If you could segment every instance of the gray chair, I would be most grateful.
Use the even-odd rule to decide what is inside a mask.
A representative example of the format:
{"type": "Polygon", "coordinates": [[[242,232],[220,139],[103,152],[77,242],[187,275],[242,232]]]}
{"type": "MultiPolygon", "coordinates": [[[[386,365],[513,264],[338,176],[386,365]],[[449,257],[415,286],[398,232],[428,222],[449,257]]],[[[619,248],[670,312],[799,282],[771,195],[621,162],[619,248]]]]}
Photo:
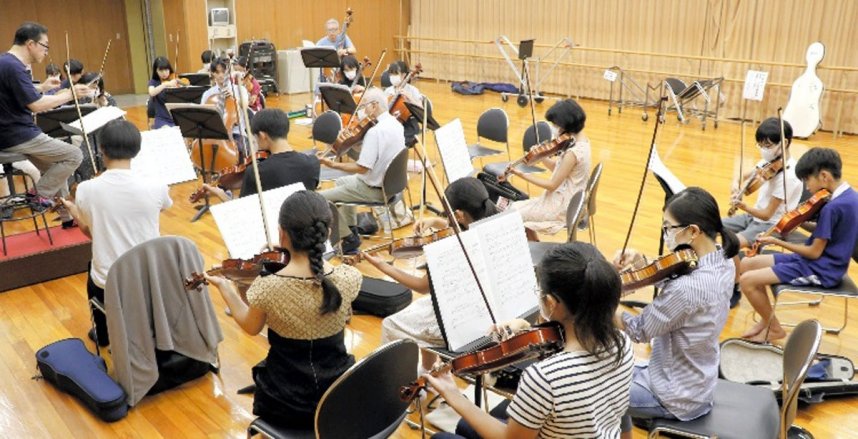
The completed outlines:
{"type": "Polygon", "coordinates": [[[491,108],[482,113],[479,118],[477,124],[477,143],[467,146],[471,159],[497,155],[503,151],[490,148],[482,145],[483,139],[487,139],[496,142],[505,144],[507,153],[507,160],[511,160],[508,138],[508,133],[509,121],[506,112],[500,108],[491,108]]]}
{"type": "Polygon", "coordinates": [[[417,375],[418,346],[411,340],[398,340],[379,348],[355,364],[333,383],[322,397],[317,407],[315,418],[315,429],[307,431],[280,428],[260,418],[255,419],[247,429],[247,438],[252,437],[259,433],[268,438],[310,438],[331,439],[386,438],[393,434],[406,417],[409,404],[399,399],[399,388],[415,380],[417,375]]]}
{"type": "Polygon", "coordinates": [[[369,207],[384,207],[387,213],[387,217],[390,243],[394,241],[392,216],[395,212],[391,208],[391,206],[403,200],[404,193],[407,188],[408,178],[407,171],[409,150],[405,148],[397,154],[388,166],[383,179],[382,188],[383,202],[336,202],[336,206],[369,207]]]}
{"type": "MultiPolygon", "coordinates": [[[[537,142],[536,129],[532,125],[525,130],[522,141],[522,147],[525,154],[534,146],[539,142],[537,142]]],[[[483,167],[484,172],[497,176],[502,175],[510,162],[498,162],[489,164],[483,167]]],[[[540,143],[551,139],[552,133],[549,124],[544,121],[539,121],[537,124],[539,136],[538,136],[540,143]]],[[[527,165],[520,164],[515,167],[523,173],[539,173],[545,171],[543,168],[527,165]]]]}
{"type": "Polygon", "coordinates": [[[784,374],[782,386],[782,408],[778,408],[774,395],[770,388],[737,383],[724,380],[719,380],[715,390],[715,399],[712,411],[703,417],[690,421],[654,419],[649,434],[650,438],[658,437],[663,433],[684,437],[697,438],[742,439],[751,438],[760,439],[775,438],[784,439],[798,437],[813,437],[809,433],[791,424],[795,418],[799,392],[811,363],[819,348],[822,330],[821,326],[816,320],[809,320],[798,325],[789,338],[784,348],[784,374]]]}
{"type": "Polygon", "coordinates": [[[603,168],[603,164],[599,163],[591,172],[586,188],[587,222],[587,226],[589,233],[590,244],[596,245],[596,233],[594,221],[594,217],[596,213],[597,206],[596,201],[599,184],[603,168]]]}
{"type": "MultiPolygon", "coordinates": [[[[567,242],[573,242],[577,240],[577,230],[576,226],[581,219],[584,213],[584,191],[578,191],[571,199],[567,208],[566,217],[567,242]]],[[[549,250],[561,244],[556,242],[532,242],[528,242],[533,263],[537,265],[549,250]]]]}

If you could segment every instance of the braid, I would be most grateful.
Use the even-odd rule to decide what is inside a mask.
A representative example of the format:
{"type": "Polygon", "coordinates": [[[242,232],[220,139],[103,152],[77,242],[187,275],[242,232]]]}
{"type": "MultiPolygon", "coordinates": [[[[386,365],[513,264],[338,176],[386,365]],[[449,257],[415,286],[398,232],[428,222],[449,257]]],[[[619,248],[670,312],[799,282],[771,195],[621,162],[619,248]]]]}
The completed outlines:
{"type": "Polygon", "coordinates": [[[311,242],[307,249],[311,268],[318,284],[322,285],[323,295],[323,299],[320,308],[320,313],[325,314],[338,311],[342,304],[342,298],[341,294],[335,285],[325,276],[323,256],[325,251],[325,244],[327,240],[329,227],[327,222],[318,219],[308,231],[312,236],[311,242]]]}

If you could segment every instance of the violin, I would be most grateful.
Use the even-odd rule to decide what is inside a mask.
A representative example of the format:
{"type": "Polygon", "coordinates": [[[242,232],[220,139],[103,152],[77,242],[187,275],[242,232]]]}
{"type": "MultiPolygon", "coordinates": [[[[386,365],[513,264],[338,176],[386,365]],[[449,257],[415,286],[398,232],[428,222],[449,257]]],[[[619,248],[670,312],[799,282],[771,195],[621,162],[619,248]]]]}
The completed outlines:
{"type": "Polygon", "coordinates": [[[414,67],[398,85],[393,88],[395,92],[391,100],[389,109],[390,113],[396,117],[401,123],[405,123],[412,117],[412,113],[405,104],[406,100],[405,96],[402,92],[402,90],[407,83],[414,77],[422,73],[422,64],[418,63],[414,67]]]}
{"type": "Polygon", "coordinates": [[[335,142],[331,145],[331,149],[336,155],[338,157],[345,153],[363,139],[370,128],[374,127],[377,123],[375,116],[370,116],[368,115],[355,126],[351,128],[347,127],[343,129],[335,142]]]}
{"type": "Polygon", "coordinates": [[[538,145],[534,146],[521,158],[510,163],[504,172],[503,177],[505,178],[511,173],[514,168],[520,164],[530,165],[540,160],[559,154],[575,145],[576,141],[575,137],[569,133],[564,133],[553,139],[543,142],[538,145]]]}
{"type": "MultiPolygon", "coordinates": [[[[242,183],[244,174],[248,166],[252,166],[252,158],[247,157],[242,163],[222,169],[212,183],[228,189],[236,189],[240,187],[242,183]]],[[[204,197],[206,193],[205,188],[202,187],[195,190],[189,197],[189,203],[195,203],[204,197]]],[[[257,160],[264,160],[270,156],[270,151],[258,151],[256,155],[257,160]]]]}
{"type": "MultiPolygon", "coordinates": [[[[210,276],[222,276],[234,281],[248,281],[257,277],[264,267],[268,272],[275,272],[280,270],[288,264],[290,260],[290,254],[284,249],[269,250],[256,255],[249,259],[245,259],[233,258],[224,260],[220,266],[211,269],[205,272],[210,276]]],[[[203,274],[192,272],[190,276],[183,281],[184,286],[187,291],[200,289],[201,285],[209,285],[203,274]]]]}
{"type": "MultiPolygon", "coordinates": [[[[769,236],[774,233],[778,233],[783,237],[785,237],[803,223],[814,217],[819,211],[830,199],[832,194],[827,189],[822,189],[816,193],[792,211],[785,213],[778,223],[762,234],[760,236],[769,236]]],[[[751,249],[746,253],[746,257],[756,256],[764,245],[758,241],[755,241],[751,249]]]]}
{"type": "MultiPolygon", "coordinates": [[[[486,348],[470,353],[457,356],[450,362],[432,369],[431,373],[436,373],[450,366],[453,374],[473,373],[480,374],[492,372],[520,362],[546,357],[562,350],[565,342],[563,328],[560,323],[552,321],[536,326],[486,348]]],[[[411,402],[427,384],[426,378],[421,376],[411,383],[400,388],[400,399],[405,402],[411,402]]]]}
{"type": "Polygon", "coordinates": [[[698,260],[696,253],[691,248],[686,248],[661,256],[640,268],[631,268],[620,272],[623,295],[628,294],[638,289],[655,284],[669,277],[681,274],[685,274],[696,267],[698,260]]]}
{"type": "Polygon", "coordinates": [[[741,186],[739,193],[739,199],[731,203],[731,207],[728,211],[728,216],[734,215],[738,208],[738,202],[742,196],[747,196],[759,190],[763,183],[769,181],[782,171],[784,167],[784,163],[781,157],[775,159],[755,168],[753,175],[741,186]]]}
{"type": "Polygon", "coordinates": [[[420,256],[423,251],[423,247],[432,243],[453,235],[454,231],[449,227],[438,231],[435,231],[427,235],[421,236],[416,235],[397,239],[390,243],[384,243],[366,249],[355,255],[343,255],[341,258],[343,262],[349,265],[353,265],[363,260],[363,255],[376,253],[380,251],[387,250],[392,257],[399,259],[408,259],[420,256]]]}

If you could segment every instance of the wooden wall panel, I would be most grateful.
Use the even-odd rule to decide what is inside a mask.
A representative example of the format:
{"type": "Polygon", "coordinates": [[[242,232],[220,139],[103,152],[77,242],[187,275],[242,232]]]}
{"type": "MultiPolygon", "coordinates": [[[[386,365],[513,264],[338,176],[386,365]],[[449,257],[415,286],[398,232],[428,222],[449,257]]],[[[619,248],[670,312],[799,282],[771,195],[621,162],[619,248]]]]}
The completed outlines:
{"type": "MultiPolygon", "coordinates": [[[[22,0],[15,2],[15,7],[5,7],[0,15],[0,36],[6,45],[11,45],[15,30],[25,21],[36,21],[49,28],[50,60],[60,66],[66,59],[65,33],[68,32],[72,57],[81,60],[88,71],[97,71],[100,66],[108,39],[113,39],[111,48],[104,71],[105,87],[113,94],[133,92],[133,83],[130,59],[128,55],[127,27],[123,2],[112,0],[22,0]]],[[[34,76],[38,79],[44,79],[44,64],[34,66],[34,76]]]]}

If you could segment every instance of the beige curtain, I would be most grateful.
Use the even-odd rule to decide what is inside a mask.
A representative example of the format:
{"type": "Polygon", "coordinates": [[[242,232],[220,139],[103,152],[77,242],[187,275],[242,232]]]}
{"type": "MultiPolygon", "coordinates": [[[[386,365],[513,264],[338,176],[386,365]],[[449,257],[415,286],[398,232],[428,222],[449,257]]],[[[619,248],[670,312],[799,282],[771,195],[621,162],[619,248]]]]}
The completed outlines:
{"type": "MultiPolygon", "coordinates": [[[[758,119],[775,114],[777,108],[785,106],[789,95],[789,87],[804,71],[805,50],[813,41],[821,41],[826,47],[825,57],[817,72],[826,87],[821,106],[823,129],[858,133],[858,118],[853,110],[858,90],[858,67],[844,70],[835,67],[856,67],[855,46],[858,39],[858,2],[828,0],[516,0],[412,0],[410,36],[457,40],[458,42],[410,41],[411,61],[423,63],[424,76],[448,80],[467,80],[485,82],[518,82],[513,72],[494,44],[463,43],[462,40],[492,41],[504,34],[515,44],[521,39],[536,38],[537,44],[551,46],[566,36],[579,46],[562,60],[573,65],[561,65],[549,76],[546,72],[560,51],[540,64],[543,91],[576,97],[609,99],[610,83],[601,77],[606,67],[619,66],[638,84],[660,84],[666,76],[674,76],[689,82],[701,78],[724,77],[722,118],[740,117],[742,102],[742,82],[748,69],[769,71],[769,77],[764,102],[748,102],[748,118],[758,119]],[[688,59],[681,56],[696,56],[724,59],[754,60],[750,63],[688,59]],[[627,50],[636,54],[609,53],[586,50],[593,48],[627,50]],[[799,64],[795,66],[771,66],[759,62],[799,64]],[[644,53],[682,55],[672,58],[644,53]],[[464,56],[451,56],[443,53],[456,53],[464,56]]],[[[534,56],[542,57],[549,47],[537,47],[534,56]]],[[[636,97],[626,91],[626,99],[636,97]]]]}

